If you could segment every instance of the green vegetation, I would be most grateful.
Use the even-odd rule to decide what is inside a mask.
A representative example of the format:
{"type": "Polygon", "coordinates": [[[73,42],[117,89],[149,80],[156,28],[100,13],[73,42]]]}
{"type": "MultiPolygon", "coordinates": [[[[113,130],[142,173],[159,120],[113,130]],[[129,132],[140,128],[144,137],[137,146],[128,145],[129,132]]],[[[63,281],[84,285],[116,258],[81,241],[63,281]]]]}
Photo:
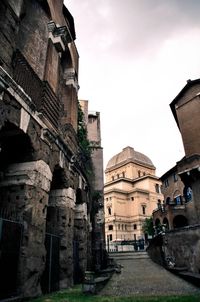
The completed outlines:
{"type": "Polygon", "coordinates": [[[81,108],[80,103],[78,103],[78,129],[77,134],[79,143],[83,153],[84,159],[87,160],[91,158],[91,150],[90,143],[87,136],[87,130],[84,119],[84,114],[81,108]]]}
{"type": "Polygon", "coordinates": [[[148,234],[149,235],[153,236],[154,232],[153,227],[153,220],[151,216],[150,218],[146,218],[145,220],[142,228],[144,233],[148,234]]]}
{"type": "Polygon", "coordinates": [[[189,296],[177,296],[155,297],[108,297],[93,295],[87,295],[82,293],[80,285],[79,287],[75,287],[72,289],[67,290],[58,292],[53,294],[44,296],[33,300],[28,300],[31,302],[199,302],[200,300],[200,296],[195,295],[189,296]]]}

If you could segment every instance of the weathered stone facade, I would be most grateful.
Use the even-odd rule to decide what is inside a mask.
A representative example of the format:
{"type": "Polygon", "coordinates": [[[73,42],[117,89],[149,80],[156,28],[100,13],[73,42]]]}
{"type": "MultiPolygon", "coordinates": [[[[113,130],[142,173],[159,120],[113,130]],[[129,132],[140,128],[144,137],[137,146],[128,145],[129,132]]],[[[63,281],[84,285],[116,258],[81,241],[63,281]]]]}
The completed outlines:
{"type": "Polygon", "coordinates": [[[190,202],[188,208],[188,214],[187,214],[190,225],[199,224],[200,222],[200,205],[199,201],[200,195],[200,136],[200,121],[199,116],[200,110],[200,106],[199,102],[200,98],[200,79],[193,81],[189,80],[186,85],[176,97],[170,105],[175,119],[180,130],[184,146],[185,152],[185,157],[177,163],[177,167],[178,173],[181,179],[184,184],[184,194],[185,200],[190,202]]]}
{"type": "Polygon", "coordinates": [[[93,227],[93,239],[95,243],[93,246],[93,252],[95,260],[96,270],[103,268],[105,268],[106,262],[105,246],[104,215],[104,203],[103,188],[104,184],[103,173],[103,149],[101,143],[101,134],[100,117],[100,113],[95,111],[95,112],[88,111],[88,100],[80,100],[80,104],[84,115],[84,121],[87,129],[88,139],[90,143],[92,164],[94,173],[93,178],[93,190],[92,194],[93,208],[93,217],[92,221],[93,227]]]}
{"type": "Polygon", "coordinates": [[[0,298],[18,295],[22,297],[33,297],[42,293],[64,288],[82,280],[85,270],[96,265],[91,261],[92,243],[92,226],[91,222],[92,206],[90,193],[91,185],[88,179],[85,166],[77,137],[77,127],[78,105],[77,95],[78,87],[78,60],[79,56],[74,42],[75,34],[73,18],[61,0],[56,1],[50,0],[41,1],[37,0],[3,0],[0,4],[0,226],[1,260],[0,274],[4,281],[0,283],[0,298]]]}
{"type": "Polygon", "coordinates": [[[200,255],[199,251],[200,241],[200,156],[200,118],[199,120],[200,106],[199,98],[200,92],[200,80],[198,79],[193,81],[189,80],[185,86],[175,98],[170,105],[173,114],[181,133],[185,151],[185,156],[169,171],[163,176],[163,186],[168,179],[168,187],[165,191],[165,196],[169,196],[169,202],[164,211],[160,211],[154,212],[154,222],[156,225],[156,218],[163,222],[165,217],[169,218],[169,230],[161,230],[160,235],[154,238],[149,248],[149,253],[156,262],[159,258],[160,263],[173,268],[178,271],[185,270],[185,275],[199,277],[200,267],[200,255]],[[170,192],[174,192],[175,186],[171,181],[175,171],[178,176],[178,192],[179,200],[182,204],[177,205],[172,203],[170,192]],[[183,218],[178,220],[174,221],[178,216],[183,218]],[[171,219],[168,215],[171,214],[171,219]]]}
{"type": "Polygon", "coordinates": [[[187,212],[190,207],[190,203],[186,203],[184,195],[184,185],[179,175],[178,176],[177,166],[175,166],[172,168],[159,178],[162,180],[161,190],[164,196],[163,204],[158,204],[158,208],[154,210],[153,215],[153,223],[155,227],[155,231],[158,233],[163,225],[165,229],[170,230],[178,227],[182,227],[188,225],[187,212]]]}

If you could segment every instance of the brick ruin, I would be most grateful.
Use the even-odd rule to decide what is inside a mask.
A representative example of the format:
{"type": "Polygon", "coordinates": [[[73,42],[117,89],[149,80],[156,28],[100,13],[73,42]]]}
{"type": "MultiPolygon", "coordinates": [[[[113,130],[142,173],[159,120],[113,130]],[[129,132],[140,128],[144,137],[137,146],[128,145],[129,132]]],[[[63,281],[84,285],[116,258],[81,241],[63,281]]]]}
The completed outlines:
{"type": "Polygon", "coordinates": [[[73,17],[64,5],[62,0],[55,1],[51,0],[3,0],[0,4],[0,153],[0,271],[2,281],[0,285],[0,298],[6,298],[11,296],[32,297],[55,290],[66,288],[83,279],[85,269],[94,269],[96,260],[93,244],[94,237],[93,220],[98,211],[93,209],[92,192],[92,182],[90,178],[91,166],[90,159],[84,156],[84,151],[80,147],[77,134],[78,101],[77,97],[78,87],[78,61],[79,57],[75,43],[75,33],[73,17]]]}

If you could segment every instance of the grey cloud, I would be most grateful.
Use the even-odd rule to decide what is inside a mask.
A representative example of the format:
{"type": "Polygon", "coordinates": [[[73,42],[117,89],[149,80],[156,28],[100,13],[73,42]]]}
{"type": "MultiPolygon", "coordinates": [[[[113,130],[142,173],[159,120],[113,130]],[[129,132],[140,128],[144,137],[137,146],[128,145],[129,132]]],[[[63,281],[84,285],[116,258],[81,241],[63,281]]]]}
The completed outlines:
{"type": "MultiPolygon", "coordinates": [[[[118,0],[76,0],[76,5],[79,5],[79,14],[76,21],[79,23],[79,30],[87,32],[89,43],[94,47],[99,48],[101,43],[105,43],[105,48],[101,51],[111,51],[116,55],[134,55],[140,52],[152,52],[164,42],[168,38],[176,34],[193,27],[200,27],[200,17],[199,19],[200,4],[200,0],[123,0],[125,1],[118,0]],[[107,11],[107,14],[102,14],[102,12],[107,11]],[[106,40],[110,40],[108,44],[106,40]]],[[[78,37],[80,37],[81,33],[79,31],[78,37]]]]}

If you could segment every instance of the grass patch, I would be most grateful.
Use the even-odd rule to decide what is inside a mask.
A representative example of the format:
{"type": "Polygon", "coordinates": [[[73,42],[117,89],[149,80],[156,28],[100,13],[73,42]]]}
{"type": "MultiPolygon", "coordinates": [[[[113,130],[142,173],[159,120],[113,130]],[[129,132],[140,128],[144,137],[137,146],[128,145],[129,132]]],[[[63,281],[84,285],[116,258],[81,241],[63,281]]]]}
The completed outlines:
{"type": "Polygon", "coordinates": [[[31,302],[144,302],[196,302],[200,302],[200,296],[198,295],[184,296],[171,296],[159,297],[161,296],[153,297],[117,297],[103,296],[91,295],[87,295],[82,293],[81,286],[78,286],[71,289],[66,290],[47,295],[46,295],[42,297],[31,300],[28,301],[31,302]]]}

